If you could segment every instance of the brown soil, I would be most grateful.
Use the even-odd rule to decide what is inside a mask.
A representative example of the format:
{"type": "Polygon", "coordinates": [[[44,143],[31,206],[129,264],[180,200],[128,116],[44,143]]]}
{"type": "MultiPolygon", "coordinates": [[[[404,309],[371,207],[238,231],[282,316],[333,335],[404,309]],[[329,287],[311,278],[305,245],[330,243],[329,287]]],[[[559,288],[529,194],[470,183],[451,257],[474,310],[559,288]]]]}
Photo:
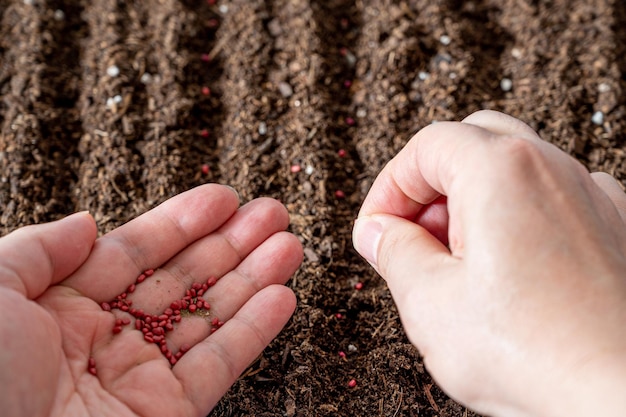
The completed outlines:
{"type": "Polygon", "coordinates": [[[480,108],[500,109],[529,123],[547,140],[576,156],[592,170],[604,170],[626,181],[624,149],[626,49],[626,11],[619,0],[254,0],[126,2],[117,0],[0,0],[0,229],[3,234],[27,224],[52,220],[77,210],[90,210],[104,233],[178,193],[205,182],[229,183],[247,200],[260,196],[273,196],[286,204],[292,216],[292,231],[300,237],[306,252],[304,264],[290,283],[300,302],[292,321],[214,410],[212,416],[464,416],[472,414],[445,396],[428,376],[415,349],[408,343],[385,285],[354,251],[350,239],[351,222],[376,174],[417,129],[437,120],[459,119],[480,108]],[[604,119],[598,126],[591,119],[595,111],[603,111],[604,119]],[[512,80],[512,89],[504,92],[499,82],[504,78],[512,80]],[[120,68],[117,77],[106,73],[112,64],[120,68]],[[359,381],[356,389],[346,387],[352,377],[359,381]],[[211,166],[208,176],[200,171],[203,163],[211,166]],[[299,173],[289,171],[294,163],[303,167],[299,173]],[[353,288],[359,280],[365,284],[360,292],[353,288]],[[340,188],[346,198],[334,196],[340,188]]]}

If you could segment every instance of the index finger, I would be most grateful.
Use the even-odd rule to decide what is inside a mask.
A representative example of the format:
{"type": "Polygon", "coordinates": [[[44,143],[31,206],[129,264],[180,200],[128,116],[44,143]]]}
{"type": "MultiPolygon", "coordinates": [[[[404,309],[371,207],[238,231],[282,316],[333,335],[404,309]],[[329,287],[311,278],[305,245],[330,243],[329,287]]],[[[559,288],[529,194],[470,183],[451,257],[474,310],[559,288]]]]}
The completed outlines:
{"type": "Polygon", "coordinates": [[[143,271],[160,266],[192,243],[217,229],[235,213],[239,205],[237,193],[229,187],[216,184],[205,184],[171,198],[155,208],[112,231],[97,240],[87,261],[69,278],[62,283],[91,298],[98,299],[109,299],[120,293],[121,289],[126,288],[143,271]],[[93,278],[95,274],[107,277],[107,280],[93,278]]]}
{"type": "Polygon", "coordinates": [[[385,213],[412,220],[417,216],[424,207],[443,195],[447,195],[453,179],[461,166],[466,165],[470,154],[476,153],[476,142],[490,140],[494,135],[487,130],[475,125],[455,122],[440,122],[426,127],[419,131],[395,157],[385,166],[376,179],[362,205],[359,216],[385,213]]]}
{"type": "Polygon", "coordinates": [[[447,195],[454,179],[462,181],[473,174],[477,169],[467,169],[468,164],[476,168],[489,161],[489,146],[493,140],[501,141],[503,137],[514,137],[540,143],[542,142],[534,130],[518,119],[496,111],[482,110],[467,117],[461,122],[440,122],[426,127],[418,132],[405,147],[382,171],[374,183],[361,208],[360,215],[368,215],[378,213],[390,214],[412,220],[417,216],[424,207],[443,195],[447,195]]]}

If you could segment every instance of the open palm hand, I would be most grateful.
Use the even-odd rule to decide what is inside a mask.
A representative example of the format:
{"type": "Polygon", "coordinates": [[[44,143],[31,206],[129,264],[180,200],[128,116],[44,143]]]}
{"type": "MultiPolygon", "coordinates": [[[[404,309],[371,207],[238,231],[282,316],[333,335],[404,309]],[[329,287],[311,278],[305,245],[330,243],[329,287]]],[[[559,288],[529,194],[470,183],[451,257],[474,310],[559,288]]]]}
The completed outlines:
{"type": "Polygon", "coordinates": [[[257,199],[239,208],[238,196],[228,187],[212,184],[202,186],[172,198],[158,207],[98,239],[94,220],[86,213],[75,214],[55,223],[25,227],[0,239],[0,377],[2,414],[13,416],[205,416],[240,374],[277,334],[289,318],[295,306],[293,293],[283,285],[301,263],[302,251],[299,240],[285,231],[289,220],[285,208],[273,199],[257,199]],[[181,299],[193,283],[205,283],[210,276],[220,279],[201,296],[211,307],[200,314],[186,313],[165,336],[168,350],[173,353],[190,348],[172,367],[157,344],[145,342],[143,333],[135,328],[135,318],[120,309],[105,312],[100,305],[125,292],[133,308],[158,316],[174,301],[181,299]],[[126,291],[143,271],[156,270],[131,293],[126,291]],[[117,319],[129,323],[118,334],[112,332],[117,319]],[[216,332],[214,324],[217,320],[226,323],[216,332]]]}

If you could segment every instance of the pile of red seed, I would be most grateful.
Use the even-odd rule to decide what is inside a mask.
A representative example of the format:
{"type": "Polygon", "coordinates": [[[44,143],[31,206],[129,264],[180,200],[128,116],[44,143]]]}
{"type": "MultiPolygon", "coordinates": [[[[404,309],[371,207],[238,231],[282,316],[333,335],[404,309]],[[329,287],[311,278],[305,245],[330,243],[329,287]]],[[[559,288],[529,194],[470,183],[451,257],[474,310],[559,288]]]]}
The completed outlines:
{"type": "MultiPolygon", "coordinates": [[[[191,288],[187,289],[184,297],[174,301],[159,315],[146,314],[143,310],[133,308],[132,301],[128,299],[128,295],[134,292],[137,286],[153,275],[154,270],[150,269],[143,272],[134,283],[129,286],[126,291],[122,293],[109,302],[102,302],[101,307],[105,312],[117,309],[128,313],[135,318],[135,329],[142,332],[145,341],[156,344],[164,356],[172,366],[191,348],[187,345],[182,345],[177,353],[173,353],[168,347],[165,336],[167,332],[174,330],[175,323],[179,323],[185,315],[192,315],[209,316],[210,304],[202,298],[205,292],[217,282],[217,278],[212,276],[203,283],[193,283],[191,288]]],[[[117,318],[112,329],[113,334],[119,334],[125,326],[131,324],[131,319],[127,318],[121,319],[117,318]]],[[[211,321],[211,334],[224,324],[215,316],[211,321]]],[[[90,357],[88,367],[89,372],[96,375],[95,361],[90,357]]]]}

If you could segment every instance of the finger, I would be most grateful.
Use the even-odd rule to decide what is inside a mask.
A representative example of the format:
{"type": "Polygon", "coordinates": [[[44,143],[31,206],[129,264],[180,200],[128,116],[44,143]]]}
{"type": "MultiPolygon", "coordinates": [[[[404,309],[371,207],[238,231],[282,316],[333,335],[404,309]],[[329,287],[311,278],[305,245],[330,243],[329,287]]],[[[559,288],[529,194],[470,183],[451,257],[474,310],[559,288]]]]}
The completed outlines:
{"type": "Polygon", "coordinates": [[[183,193],[168,200],[155,208],[98,239],[88,260],[73,276],[64,283],[91,298],[101,301],[108,301],[120,293],[131,284],[142,271],[160,266],[192,243],[214,231],[227,221],[236,211],[239,203],[237,194],[230,187],[214,184],[207,184],[183,193]]]}
{"type": "Polygon", "coordinates": [[[87,212],[80,212],[69,216],[61,220],[45,224],[24,227],[0,239],[0,285],[14,289],[31,299],[38,297],[50,286],[57,283],[75,271],[88,257],[97,235],[96,225],[92,217],[87,212]]]}
{"type": "Polygon", "coordinates": [[[424,206],[434,201],[444,193],[444,187],[440,184],[446,178],[436,178],[435,173],[440,171],[439,166],[446,168],[441,170],[447,177],[451,177],[449,170],[454,169],[455,163],[464,150],[472,150],[471,146],[476,140],[485,139],[491,136],[489,132],[473,125],[450,122],[441,122],[426,127],[418,132],[408,143],[383,169],[375,181],[364,201],[358,216],[379,213],[386,213],[412,220],[424,206]]]}
{"type": "Polygon", "coordinates": [[[527,124],[516,118],[500,112],[489,110],[482,110],[474,113],[465,118],[462,122],[484,128],[496,135],[522,137],[531,140],[541,140],[536,132],[527,124]]]}
{"type": "Polygon", "coordinates": [[[293,292],[284,286],[270,286],[255,295],[236,315],[214,334],[192,348],[174,367],[173,371],[181,382],[188,397],[196,407],[199,415],[206,415],[247,367],[277,335],[289,319],[295,308],[296,302],[293,292]]]}
{"type": "Polygon", "coordinates": [[[285,230],[289,222],[289,216],[284,206],[274,199],[260,198],[250,202],[241,208],[219,229],[192,244],[158,269],[150,279],[137,286],[135,292],[127,298],[133,301],[134,308],[140,308],[149,314],[160,314],[172,301],[181,299],[193,283],[206,283],[209,277],[215,277],[219,280],[234,269],[252,252],[275,233],[285,230]]]}
{"type": "Polygon", "coordinates": [[[614,204],[618,211],[623,222],[626,222],[626,194],[615,178],[607,173],[601,172],[597,172],[590,174],[595,183],[601,188],[614,204]]]}

